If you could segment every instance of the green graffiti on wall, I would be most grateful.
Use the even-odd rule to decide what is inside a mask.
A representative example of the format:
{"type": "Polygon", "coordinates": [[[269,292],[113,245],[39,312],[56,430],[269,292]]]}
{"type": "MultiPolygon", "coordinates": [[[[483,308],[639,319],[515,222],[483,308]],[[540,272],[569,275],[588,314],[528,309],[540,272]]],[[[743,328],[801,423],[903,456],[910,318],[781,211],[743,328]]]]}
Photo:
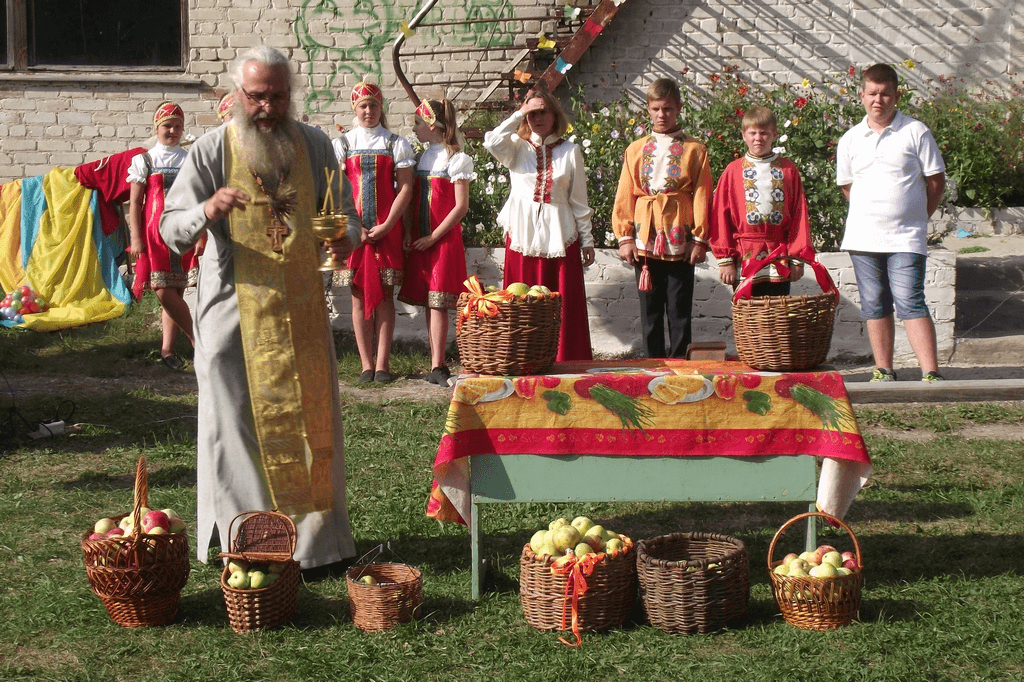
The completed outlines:
{"type": "MultiPolygon", "coordinates": [[[[383,59],[390,58],[390,48],[399,32],[403,21],[412,16],[416,8],[414,4],[402,7],[376,0],[304,0],[296,18],[294,30],[300,46],[306,52],[307,60],[304,69],[310,90],[303,105],[307,113],[318,113],[334,102],[338,96],[344,97],[348,94],[336,90],[343,86],[344,74],[351,74],[357,79],[369,79],[381,83],[383,59]]],[[[509,31],[510,25],[487,22],[421,29],[428,31],[444,45],[504,47],[513,45],[513,36],[509,31]]],[[[460,21],[468,19],[495,19],[511,15],[510,5],[502,0],[469,0],[466,4],[445,15],[444,21],[460,21]]],[[[426,23],[440,21],[436,17],[429,16],[426,23]]],[[[442,16],[438,7],[436,16],[442,16]]]]}

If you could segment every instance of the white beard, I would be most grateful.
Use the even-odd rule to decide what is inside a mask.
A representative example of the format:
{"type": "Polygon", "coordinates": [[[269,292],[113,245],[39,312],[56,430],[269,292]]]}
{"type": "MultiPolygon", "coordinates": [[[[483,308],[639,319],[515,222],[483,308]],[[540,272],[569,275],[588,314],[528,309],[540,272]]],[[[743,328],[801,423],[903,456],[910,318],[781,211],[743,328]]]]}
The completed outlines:
{"type": "Polygon", "coordinates": [[[299,141],[298,128],[291,114],[291,108],[272,130],[262,130],[256,126],[256,120],[265,114],[261,112],[250,118],[237,101],[233,109],[232,125],[236,127],[242,155],[250,170],[262,177],[269,189],[273,189],[282,175],[286,175],[298,156],[298,145],[299,141]]]}

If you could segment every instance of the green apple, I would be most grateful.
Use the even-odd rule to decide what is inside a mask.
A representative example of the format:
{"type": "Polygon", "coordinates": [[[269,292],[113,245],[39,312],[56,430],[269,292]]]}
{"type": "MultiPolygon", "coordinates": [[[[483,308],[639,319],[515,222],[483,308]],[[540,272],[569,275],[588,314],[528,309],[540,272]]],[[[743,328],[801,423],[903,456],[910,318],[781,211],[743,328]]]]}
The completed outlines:
{"type": "Polygon", "coordinates": [[[247,573],[250,569],[249,563],[245,561],[237,559],[233,559],[228,562],[227,567],[231,573],[240,572],[247,573]]]}
{"type": "Polygon", "coordinates": [[[357,581],[363,584],[370,585],[375,585],[378,583],[372,575],[364,575],[357,581]]]}
{"type": "Polygon", "coordinates": [[[787,575],[790,577],[807,577],[808,573],[806,567],[806,562],[802,562],[798,563],[794,561],[788,565],[788,571],[787,575]]]}
{"type": "Polygon", "coordinates": [[[820,558],[816,552],[806,551],[801,553],[799,557],[811,565],[816,565],[820,564],[820,558]]]}
{"type": "Polygon", "coordinates": [[[167,508],[169,509],[165,509],[159,510],[164,512],[169,518],[180,518],[178,514],[172,509],[167,508]]]}
{"type": "Polygon", "coordinates": [[[227,581],[230,588],[243,590],[249,589],[250,581],[248,574],[244,571],[238,570],[233,572],[232,572],[227,581]]]}
{"type": "Polygon", "coordinates": [[[565,550],[574,548],[580,541],[582,537],[579,531],[574,527],[570,525],[563,525],[552,531],[552,539],[555,547],[561,555],[565,550]]]}
{"type": "Polygon", "coordinates": [[[565,525],[569,525],[569,521],[563,517],[550,521],[548,528],[549,530],[553,531],[557,528],[565,525]]]}
{"type": "Polygon", "coordinates": [[[183,520],[178,517],[169,517],[169,532],[173,534],[180,533],[184,533],[186,529],[186,526],[183,520]]]}
{"type": "Polygon", "coordinates": [[[544,543],[547,535],[550,531],[542,530],[538,530],[532,537],[529,544],[532,550],[537,553],[539,549],[544,543]]]}
{"type": "Polygon", "coordinates": [[[167,534],[170,532],[161,526],[154,526],[145,534],[152,535],[160,535],[167,534]]]}
{"type": "Polygon", "coordinates": [[[625,550],[625,545],[620,538],[614,538],[607,541],[605,545],[605,551],[610,554],[616,554],[625,550]]]}
{"type": "Polygon", "coordinates": [[[516,296],[523,296],[528,294],[531,287],[521,282],[514,282],[506,287],[506,291],[516,296]]]}
{"type": "Polygon", "coordinates": [[[827,552],[822,556],[821,563],[828,563],[836,567],[842,566],[843,562],[842,555],[837,551],[833,550],[827,552]]]}
{"type": "Polygon", "coordinates": [[[94,525],[93,532],[105,535],[107,533],[118,525],[112,518],[104,518],[97,521],[94,525]]]}
{"type": "Polygon", "coordinates": [[[843,576],[850,575],[854,572],[852,570],[846,567],[841,566],[836,568],[837,576],[843,576]]]}
{"type": "Polygon", "coordinates": [[[249,571],[248,576],[250,589],[262,589],[272,584],[278,578],[277,574],[267,573],[257,570],[249,571]]]}
{"type": "Polygon", "coordinates": [[[588,530],[584,532],[584,536],[595,536],[603,540],[605,531],[604,526],[597,524],[591,526],[588,530]]]}
{"type": "Polygon", "coordinates": [[[584,542],[579,542],[574,549],[574,554],[578,557],[582,556],[589,553],[594,553],[593,549],[588,543],[584,542]]]}
{"type": "Polygon", "coordinates": [[[584,516],[578,516],[572,520],[571,525],[577,529],[581,534],[585,534],[594,524],[590,519],[584,516]]]}
{"type": "Polygon", "coordinates": [[[541,557],[546,555],[551,556],[557,556],[560,554],[552,542],[547,542],[543,544],[539,550],[534,553],[541,557]]]}
{"type": "Polygon", "coordinates": [[[836,568],[832,563],[822,562],[820,565],[812,566],[809,572],[809,576],[817,578],[830,578],[838,575],[836,568]]]}
{"type": "Polygon", "coordinates": [[[780,564],[773,569],[773,573],[777,575],[784,576],[788,575],[788,566],[785,564],[780,564]]]}

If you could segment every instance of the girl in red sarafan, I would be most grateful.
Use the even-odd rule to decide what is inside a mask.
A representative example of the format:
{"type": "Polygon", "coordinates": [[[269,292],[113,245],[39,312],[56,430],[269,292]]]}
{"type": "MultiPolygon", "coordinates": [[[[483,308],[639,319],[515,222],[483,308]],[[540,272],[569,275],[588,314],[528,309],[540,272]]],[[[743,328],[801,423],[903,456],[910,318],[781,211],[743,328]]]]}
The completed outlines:
{"type": "Polygon", "coordinates": [[[417,161],[407,140],[388,130],[383,110],[383,94],[377,85],[363,82],[356,85],[350,95],[357,125],[333,141],[334,151],[353,188],[354,205],[362,220],[362,243],[350,256],[347,269],[337,273],[340,285],[351,287],[353,328],[361,363],[360,383],[388,383],[392,381],[389,362],[395,322],[394,286],[402,284],[404,275],[403,235],[403,216],[412,192],[413,167],[417,161]]]}
{"type": "Polygon", "coordinates": [[[799,172],[794,163],[774,151],[773,144],[778,133],[775,113],[764,107],[757,107],[747,112],[741,120],[742,136],[747,148],[746,154],[728,165],[720,179],[714,195],[712,216],[711,245],[713,253],[718,260],[720,278],[724,284],[735,286],[738,282],[736,266],[742,263],[740,279],[756,274],[752,290],[752,296],[789,295],[791,283],[803,275],[802,262],[789,260],[788,271],[778,269],[773,265],[758,272],[756,261],[764,258],[781,245],[785,245],[785,257],[813,261],[815,256],[811,240],[807,205],[799,172]]]}
{"type": "Polygon", "coordinates": [[[423,101],[416,110],[413,129],[419,140],[429,145],[420,155],[415,172],[416,176],[412,205],[415,218],[407,230],[406,245],[407,256],[405,280],[398,297],[403,302],[427,308],[427,323],[432,369],[426,378],[428,382],[446,386],[451,373],[445,362],[449,310],[455,309],[467,275],[466,262],[460,222],[469,208],[469,184],[475,177],[472,159],[462,151],[454,106],[448,99],[423,101]]]}
{"type": "Polygon", "coordinates": [[[134,157],[128,170],[128,181],[130,185],[130,252],[135,260],[134,297],[139,300],[145,288],[153,288],[161,304],[162,341],[161,360],[169,368],[179,370],[184,366],[174,349],[180,331],[193,343],[192,315],[183,297],[184,287],[195,285],[198,274],[198,257],[194,249],[179,257],[168,249],[158,230],[166,196],[188,153],[180,145],[184,129],[184,116],[182,108],[173,102],[163,102],[157,109],[153,119],[157,143],[152,149],[134,157]]]}

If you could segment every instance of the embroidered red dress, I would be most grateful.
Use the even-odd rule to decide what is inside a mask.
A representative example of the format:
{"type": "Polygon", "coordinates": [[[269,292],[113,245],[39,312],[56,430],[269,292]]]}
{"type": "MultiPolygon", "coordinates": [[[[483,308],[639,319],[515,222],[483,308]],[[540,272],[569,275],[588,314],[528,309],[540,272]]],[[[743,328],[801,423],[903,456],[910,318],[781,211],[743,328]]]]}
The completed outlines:
{"type": "Polygon", "coordinates": [[[510,194],[497,219],[503,228],[506,242],[503,285],[520,282],[530,285],[543,285],[562,295],[562,315],[557,361],[592,359],[586,292],[584,284],[581,249],[594,246],[591,221],[592,212],[587,198],[586,172],[581,151],[576,144],[553,137],[542,140],[534,134],[529,141],[519,137],[515,132],[525,117],[518,111],[485,135],[484,147],[510,172],[510,194]]]}
{"type": "Polygon", "coordinates": [[[132,290],[136,299],[140,298],[144,289],[181,288],[195,285],[198,275],[198,257],[194,248],[179,256],[169,250],[160,233],[159,228],[164,206],[164,199],[187,155],[187,151],[178,146],[169,147],[158,143],[153,149],[134,157],[128,171],[128,181],[145,185],[144,229],[145,249],[135,260],[135,277],[132,290]]]}
{"type": "MultiPolygon", "coordinates": [[[[754,260],[766,256],[781,244],[787,245],[786,252],[788,256],[814,260],[814,252],[811,240],[807,205],[799,171],[789,159],[774,154],[763,159],[745,156],[730,163],[721,176],[714,195],[712,217],[711,248],[720,265],[742,263],[741,277],[751,276],[755,267],[754,260]]],[[[786,281],[773,267],[760,272],[755,281],[786,281]]]]}
{"type": "MultiPolygon", "coordinates": [[[[397,169],[415,165],[415,157],[408,141],[379,126],[373,128],[356,127],[333,141],[334,151],[352,186],[355,206],[365,228],[369,230],[387,218],[397,194],[395,183],[397,169]]],[[[365,244],[357,248],[349,258],[348,269],[337,274],[337,283],[343,286],[356,286],[366,292],[370,277],[376,272],[382,285],[402,285],[404,269],[403,238],[404,228],[401,217],[384,238],[375,244],[365,244]]],[[[367,301],[367,315],[377,304],[367,301]]]]}
{"type": "MultiPolygon", "coordinates": [[[[399,300],[414,305],[440,309],[454,309],[467,277],[466,261],[460,224],[456,224],[446,232],[442,238],[429,249],[421,251],[411,250],[407,256],[404,283],[399,293],[399,300]]],[[[467,154],[459,152],[449,157],[443,144],[429,146],[422,154],[417,165],[413,201],[416,216],[412,241],[427,236],[441,224],[455,207],[455,182],[475,179],[472,160],[467,154]]]]}

